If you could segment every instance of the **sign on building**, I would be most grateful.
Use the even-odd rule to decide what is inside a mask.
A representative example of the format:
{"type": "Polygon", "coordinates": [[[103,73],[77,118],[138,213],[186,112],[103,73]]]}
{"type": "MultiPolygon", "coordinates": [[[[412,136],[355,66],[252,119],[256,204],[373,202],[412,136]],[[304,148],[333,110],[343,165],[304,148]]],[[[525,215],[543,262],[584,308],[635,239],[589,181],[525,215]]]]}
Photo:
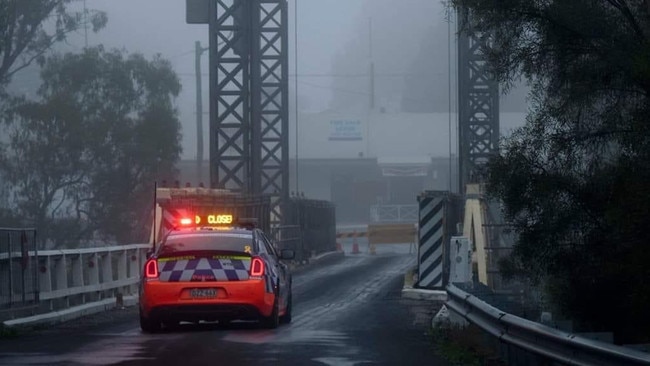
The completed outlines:
{"type": "Polygon", "coordinates": [[[338,119],[334,120],[330,120],[330,130],[329,141],[359,141],[363,139],[362,128],[362,124],[360,120],[354,119],[338,119]]]}

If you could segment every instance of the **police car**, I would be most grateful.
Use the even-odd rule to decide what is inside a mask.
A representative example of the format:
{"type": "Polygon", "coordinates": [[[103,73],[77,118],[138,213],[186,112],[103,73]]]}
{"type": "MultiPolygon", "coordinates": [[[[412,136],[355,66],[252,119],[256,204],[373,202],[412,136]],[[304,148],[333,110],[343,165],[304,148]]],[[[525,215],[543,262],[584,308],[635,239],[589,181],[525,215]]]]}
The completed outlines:
{"type": "Polygon", "coordinates": [[[233,215],[209,215],[204,218],[197,216],[192,219],[184,218],[179,220],[181,225],[168,233],[164,239],[150,255],[145,264],[140,289],[140,325],[144,332],[156,332],[164,326],[172,326],[184,321],[194,322],[207,321],[258,320],[262,327],[275,328],[281,323],[290,323],[292,307],[291,274],[283,260],[293,259],[294,251],[282,250],[278,253],[264,232],[249,223],[234,224],[233,215]]]}

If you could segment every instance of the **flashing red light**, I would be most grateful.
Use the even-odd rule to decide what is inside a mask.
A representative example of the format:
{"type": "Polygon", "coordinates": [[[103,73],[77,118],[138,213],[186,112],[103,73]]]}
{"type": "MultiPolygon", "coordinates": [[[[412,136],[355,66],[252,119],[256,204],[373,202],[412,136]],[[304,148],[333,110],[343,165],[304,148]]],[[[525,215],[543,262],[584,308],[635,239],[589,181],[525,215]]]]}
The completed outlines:
{"type": "Polygon", "coordinates": [[[255,256],[252,260],[250,272],[251,277],[252,276],[262,276],[264,273],[264,263],[261,258],[255,256]]]}
{"type": "Polygon", "coordinates": [[[190,218],[181,218],[179,222],[180,222],[180,224],[184,226],[191,225],[193,224],[193,220],[190,218]]]}
{"type": "Polygon", "coordinates": [[[145,277],[148,279],[158,278],[159,275],[157,261],[156,259],[150,259],[145,265],[145,277]]]}

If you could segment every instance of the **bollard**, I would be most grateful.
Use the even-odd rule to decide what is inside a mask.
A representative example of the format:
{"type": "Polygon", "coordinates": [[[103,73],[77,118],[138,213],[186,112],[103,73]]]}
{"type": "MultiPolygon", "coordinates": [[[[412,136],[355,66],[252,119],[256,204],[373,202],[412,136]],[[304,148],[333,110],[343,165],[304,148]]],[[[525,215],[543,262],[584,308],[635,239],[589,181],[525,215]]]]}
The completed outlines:
{"type": "Polygon", "coordinates": [[[116,296],[116,308],[124,309],[123,293],[117,293],[116,296]]]}

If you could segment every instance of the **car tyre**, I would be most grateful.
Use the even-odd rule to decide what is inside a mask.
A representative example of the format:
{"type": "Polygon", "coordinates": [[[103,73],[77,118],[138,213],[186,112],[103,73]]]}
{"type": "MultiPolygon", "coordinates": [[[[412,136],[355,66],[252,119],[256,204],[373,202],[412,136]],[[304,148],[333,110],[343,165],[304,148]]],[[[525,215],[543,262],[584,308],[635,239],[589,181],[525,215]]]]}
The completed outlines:
{"type": "Polygon", "coordinates": [[[140,312],[140,317],[139,315],[140,322],[140,326],[143,332],[148,333],[155,333],[160,331],[161,329],[161,323],[155,319],[148,318],[144,316],[143,315],[141,311],[140,312]]]}
{"type": "Polygon", "coordinates": [[[230,319],[220,319],[222,320],[218,320],[219,325],[223,326],[224,327],[228,327],[232,325],[232,320],[230,319]]]}
{"type": "Polygon", "coordinates": [[[176,321],[172,321],[166,320],[168,321],[163,321],[162,324],[164,327],[172,330],[176,329],[180,326],[180,322],[176,321]]]}
{"type": "Polygon", "coordinates": [[[280,317],[280,323],[284,324],[288,324],[291,322],[292,318],[292,294],[290,293],[288,297],[287,306],[286,311],[284,315],[280,317]]]}
{"type": "Polygon", "coordinates": [[[260,323],[263,328],[272,329],[274,329],[278,327],[280,322],[279,315],[279,306],[278,295],[276,295],[273,306],[273,309],[269,317],[262,317],[260,323]]]}

